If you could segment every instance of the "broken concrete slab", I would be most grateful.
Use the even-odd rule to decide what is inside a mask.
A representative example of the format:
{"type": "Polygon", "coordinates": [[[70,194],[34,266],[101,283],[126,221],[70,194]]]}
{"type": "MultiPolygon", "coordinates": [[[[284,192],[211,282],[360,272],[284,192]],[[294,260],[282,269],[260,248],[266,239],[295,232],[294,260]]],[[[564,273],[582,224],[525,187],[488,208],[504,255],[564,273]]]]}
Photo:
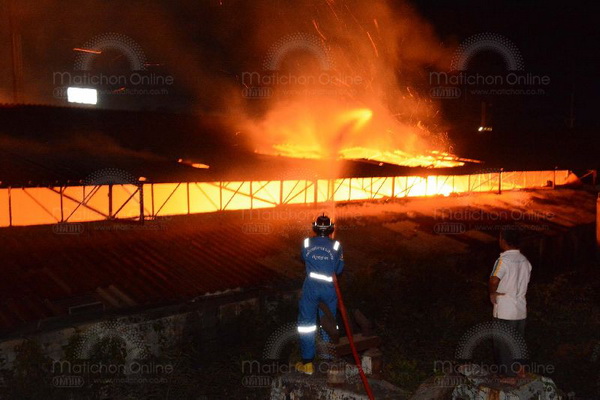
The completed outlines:
{"type": "Polygon", "coordinates": [[[409,400],[475,400],[486,399],[509,400],[547,400],[560,398],[560,391],[551,379],[540,375],[528,374],[526,378],[520,379],[514,384],[507,384],[492,376],[466,376],[460,375],[447,375],[432,377],[423,382],[409,400]]]}
{"type": "Polygon", "coordinates": [[[468,377],[465,382],[455,387],[452,394],[452,399],[463,399],[468,400],[485,398],[503,400],[553,400],[559,398],[559,391],[552,379],[542,376],[532,374],[528,374],[526,378],[521,379],[515,384],[506,384],[496,379],[473,377],[468,377]]]}
{"type": "MultiPolygon", "coordinates": [[[[329,382],[328,375],[323,369],[317,366],[315,373],[311,376],[295,372],[291,372],[280,376],[272,381],[270,400],[277,400],[298,399],[307,400],[317,399],[321,400],[368,400],[368,397],[357,374],[352,374],[352,368],[348,368],[349,372],[345,383],[333,384],[329,382]]],[[[376,399],[381,400],[389,400],[393,399],[404,400],[409,398],[409,393],[383,380],[368,379],[376,399]]]]}

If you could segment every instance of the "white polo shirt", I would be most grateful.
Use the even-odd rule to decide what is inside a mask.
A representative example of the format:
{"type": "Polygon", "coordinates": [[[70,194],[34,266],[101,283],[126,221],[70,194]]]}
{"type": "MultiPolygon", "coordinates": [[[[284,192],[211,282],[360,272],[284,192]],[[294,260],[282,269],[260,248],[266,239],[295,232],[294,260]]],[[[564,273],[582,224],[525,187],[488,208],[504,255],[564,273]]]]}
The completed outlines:
{"type": "Polygon", "coordinates": [[[494,306],[493,315],[496,318],[510,320],[519,320],[527,318],[526,295],[532,267],[526,257],[517,250],[509,250],[502,253],[495,264],[491,276],[499,277],[500,281],[497,292],[506,294],[497,297],[497,302],[494,306]]]}

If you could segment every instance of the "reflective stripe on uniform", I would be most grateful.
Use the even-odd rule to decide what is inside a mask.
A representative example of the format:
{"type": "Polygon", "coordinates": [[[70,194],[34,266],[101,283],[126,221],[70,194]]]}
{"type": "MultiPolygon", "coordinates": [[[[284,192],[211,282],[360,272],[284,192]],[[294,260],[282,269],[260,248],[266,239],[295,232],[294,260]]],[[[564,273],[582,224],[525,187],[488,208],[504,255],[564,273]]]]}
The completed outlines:
{"type": "Polygon", "coordinates": [[[340,245],[341,244],[337,241],[336,240],[333,246],[333,248],[336,252],[339,249],[340,245]]]}
{"type": "Polygon", "coordinates": [[[317,328],[317,326],[316,325],[312,325],[302,326],[299,325],[297,328],[299,333],[308,333],[315,332],[317,328]]]}
{"type": "Polygon", "coordinates": [[[313,272],[310,272],[309,275],[311,278],[325,281],[329,282],[333,282],[333,278],[329,276],[324,275],[313,272]]]}
{"type": "Polygon", "coordinates": [[[308,248],[309,246],[310,241],[309,238],[306,238],[304,241],[304,248],[308,248]]]}

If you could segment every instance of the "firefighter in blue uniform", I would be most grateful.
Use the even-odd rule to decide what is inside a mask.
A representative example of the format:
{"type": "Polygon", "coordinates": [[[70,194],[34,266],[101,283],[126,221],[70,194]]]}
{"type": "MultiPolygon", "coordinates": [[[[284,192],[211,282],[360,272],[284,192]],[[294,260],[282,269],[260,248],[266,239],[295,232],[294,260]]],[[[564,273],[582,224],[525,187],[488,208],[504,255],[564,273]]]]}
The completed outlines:
{"type": "MultiPolygon", "coordinates": [[[[300,338],[300,342],[302,361],[296,364],[296,370],[308,374],[312,374],[314,369],[312,361],[315,355],[315,339],[317,328],[316,316],[318,312],[319,318],[323,318],[323,312],[318,308],[319,302],[323,302],[329,309],[335,318],[337,306],[337,297],[333,281],[333,276],[342,272],[344,265],[342,249],[339,242],[332,240],[329,236],[334,232],[334,225],[324,213],[313,222],[312,228],[316,236],[304,239],[301,254],[306,266],[306,277],[303,285],[301,298],[299,304],[298,331],[300,338]]],[[[329,341],[329,337],[322,331],[323,340],[329,341]]]]}

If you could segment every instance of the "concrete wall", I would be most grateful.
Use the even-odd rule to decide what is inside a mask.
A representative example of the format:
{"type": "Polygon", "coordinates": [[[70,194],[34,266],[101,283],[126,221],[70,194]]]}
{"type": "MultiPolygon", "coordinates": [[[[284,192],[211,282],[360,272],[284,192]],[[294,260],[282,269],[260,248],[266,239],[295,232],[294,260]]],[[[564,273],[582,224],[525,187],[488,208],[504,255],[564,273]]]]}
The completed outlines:
{"type": "Polygon", "coordinates": [[[65,359],[64,347],[78,334],[84,341],[96,341],[107,336],[114,336],[122,339],[133,347],[143,347],[148,355],[160,356],[164,350],[192,340],[210,341],[215,339],[245,311],[256,313],[260,312],[263,305],[264,293],[240,293],[205,298],[190,304],[166,307],[143,311],[128,315],[113,316],[37,333],[5,340],[0,343],[0,369],[11,369],[17,356],[17,348],[26,340],[32,340],[40,344],[45,355],[55,360],[65,359]]]}

